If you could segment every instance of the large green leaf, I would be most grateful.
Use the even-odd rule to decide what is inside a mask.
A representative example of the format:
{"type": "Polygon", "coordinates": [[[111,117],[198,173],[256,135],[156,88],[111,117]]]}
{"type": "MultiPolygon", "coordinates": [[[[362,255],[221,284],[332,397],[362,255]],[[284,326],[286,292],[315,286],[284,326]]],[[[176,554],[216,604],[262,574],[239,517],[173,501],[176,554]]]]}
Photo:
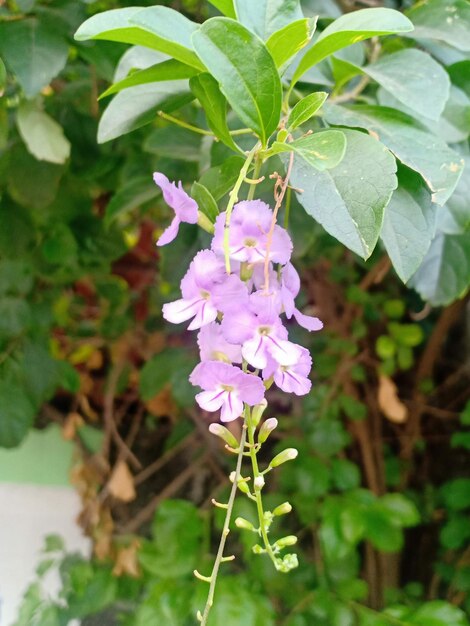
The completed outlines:
{"type": "Polygon", "coordinates": [[[461,175],[464,163],[462,158],[441,140],[432,134],[411,117],[394,109],[380,106],[358,105],[346,108],[338,105],[325,105],[325,119],[332,124],[364,128],[371,132],[383,143],[406,165],[421,174],[433,193],[432,200],[439,204],[444,204],[451,195],[455,188],[461,175]]]}
{"type": "Polygon", "coordinates": [[[446,305],[465,294],[470,284],[470,233],[452,235],[439,232],[431,244],[430,248],[421,265],[410,281],[410,285],[418,291],[422,298],[434,305],[446,305]]]}
{"type": "Polygon", "coordinates": [[[215,166],[204,172],[199,182],[209,190],[216,201],[220,200],[224,195],[230,191],[237,179],[244,162],[242,158],[238,156],[231,156],[219,165],[215,166]]]}
{"type": "Polygon", "coordinates": [[[244,123],[252,129],[260,138],[263,144],[276,128],[279,122],[281,112],[282,94],[280,79],[273,59],[260,39],[236,21],[226,18],[212,18],[204,23],[193,35],[193,43],[199,56],[219,83],[224,94],[232,107],[244,123]]]}
{"type": "Polygon", "coordinates": [[[139,7],[132,7],[112,10],[94,15],[83,23],[75,34],[75,38],[79,41],[91,39],[100,39],[140,45],[163,52],[182,62],[200,69],[204,69],[202,65],[192,50],[191,35],[198,26],[179,13],[166,7],[160,6],[146,9],[139,7]]]}
{"type": "Polygon", "coordinates": [[[292,79],[293,86],[308,69],[329,55],[342,48],[374,36],[412,31],[413,26],[409,19],[397,11],[386,8],[371,8],[356,11],[344,15],[334,21],[323,31],[314,44],[303,57],[298,66],[292,79]]]}
{"type": "Polygon", "coordinates": [[[264,40],[268,39],[272,34],[290,24],[294,21],[302,19],[304,17],[301,9],[299,0],[255,0],[234,0],[235,9],[240,22],[264,40]]]}
{"type": "Polygon", "coordinates": [[[273,33],[265,43],[274,60],[277,67],[281,67],[303,48],[311,39],[315,30],[316,24],[316,17],[309,19],[305,19],[297,20],[288,24],[281,29],[273,33]]]}
{"type": "Polygon", "coordinates": [[[45,86],[64,68],[68,54],[68,45],[64,37],[53,25],[34,17],[16,21],[0,23],[0,52],[7,66],[16,77],[28,98],[35,96],[45,86]]]}
{"type": "Polygon", "coordinates": [[[232,138],[227,123],[227,100],[221,92],[217,82],[209,73],[202,73],[190,79],[190,88],[201,104],[206,114],[208,124],[215,136],[233,150],[240,151],[232,138]]]}
{"type": "Polygon", "coordinates": [[[192,77],[200,71],[195,68],[174,59],[167,60],[156,64],[148,68],[133,72],[125,78],[109,87],[106,91],[101,94],[100,99],[123,90],[123,89],[149,83],[185,79],[192,77]]]}
{"type": "Polygon", "coordinates": [[[419,39],[436,39],[463,51],[470,51],[470,3],[466,0],[428,0],[424,2],[417,3],[406,12],[416,29],[407,36],[419,39]]]}
{"type": "Polygon", "coordinates": [[[377,62],[362,68],[363,72],[372,78],[397,99],[415,112],[425,117],[437,120],[443,111],[446,102],[449,96],[450,82],[447,72],[427,53],[414,49],[405,49],[392,54],[385,55],[377,62]]]}
{"type": "Polygon", "coordinates": [[[395,159],[383,145],[368,135],[355,131],[345,130],[347,145],[345,156],[337,167],[324,171],[318,171],[301,158],[295,157],[291,178],[292,185],[300,190],[296,192],[299,201],[308,213],[313,217],[335,238],[365,259],[369,257],[375,246],[382,226],[384,211],[397,184],[395,159]]]}
{"type": "Polygon", "coordinates": [[[106,108],[100,120],[98,131],[98,142],[103,143],[132,131],[154,120],[158,109],[167,112],[175,109],[190,101],[192,97],[189,92],[188,81],[163,81],[163,82],[138,86],[129,88],[117,94],[106,108]]]}
{"type": "Polygon", "coordinates": [[[273,149],[274,153],[287,152],[293,152],[314,168],[321,171],[336,167],[341,161],[344,156],[346,148],[346,138],[344,133],[333,130],[327,130],[302,137],[290,143],[286,143],[274,142],[273,149]]]}
{"type": "Polygon", "coordinates": [[[17,121],[19,132],[29,151],[36,159],[59,164],[64,164],[69,157],[71,147],[69,141],[64,135],[63,129],[55,120],[32,104],[28,103],[24,103],[18,110],[17,115],[17,121]]]}
{"type": "Polygon", "coordinates": [[[18,445],[23,439],[32,425],[35,414],[35,409],[28,398],[24,389],[10,382],[4,381],[0,381],[0,447],[10,448],[18,445]]]}
{"type": "Polygon", "coordinates": [[[457,234],[470,231],[470,156],[464,157],[465,163],[465,168],[454,192],[446,204],[446,208],[457,228],[453,230],[457,234]]]}
{"type": "Polygon", "coordinates": [[[422,178],[414,172],[402,166],[398,170],[399,187],[393,194],[385,213],[381,237],[396,272],[403,281],[407,282],[420,265],[430,245],[435,233],[436,211],[436,205],[431,202],[431,195],[422,178]]]}
{"type": "Polygon", "coordinates": [[[152,130],[143,143],[143,150],[147,152],[171,159],[198,163],[201,157],[201,135],[193,132],[184,128],[169,125],[163,128],[157,128],[152,130]]]}

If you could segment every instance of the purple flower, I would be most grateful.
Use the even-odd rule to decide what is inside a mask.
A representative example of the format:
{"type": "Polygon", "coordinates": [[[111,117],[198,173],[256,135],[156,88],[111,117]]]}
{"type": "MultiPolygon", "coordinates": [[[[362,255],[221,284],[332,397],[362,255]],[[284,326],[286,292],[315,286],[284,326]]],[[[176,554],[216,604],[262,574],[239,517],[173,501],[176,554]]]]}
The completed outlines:
{"type": "Polygon", "coordinates": [[[223,361],[233,363],[242,363],[241,346],[227,342],[222,333],[220,324],[214,322],[203,327],[199,332],[197,339],[200,352],[201,361],[223,361]]]}
{"type": "Polygon", "coordinates": [[[195,200],[193,199],[183,190],[181,182],[178,183],[178,188],[174,182],[170,182],[164,174],[155,171],[153,177],[155,183],[161,188],[165,202],[175,211],[175,216],[170,225],[163,233],[157,241],[158,246],[166,245],[175,239],[178,233],[180,222],[186,222],[192,224],[198,223],[198,206],[195,200]]]}
{"type": "Polygon", "coordinates": [[[300,346],[287,341],[287,332],[278,316],[268,309],[264,310],[259,309],[255,312],[247,308],[230,310],[224,317],[221,325],[223,334],[228,342],[242,345],[242,356],[253,367],[259,369],[265,368],[270,357],[283,366],[296,364],[300,356],[300,346]]]}
{"type": "Polygon", "coordinates": [[[309,351],[301,346],[301,352],[299,360],[296,364],[288,366],[282,366],[272,359],[269,359],[267,366],[263,371],[263,379],[267,380],[272,377],[277,386],[284,391],[289,393],[293,393],[297,395],[306,395],[311,390],[311,382],[308,378],[311,369],[312,361],[309,351]]]}
{"type": "Polygon", "coordinates": [[[174,302],[165,304],[163,308],[163,318],[173,323],[181,323],[194,317],[187,330],[195,330],[216,320],[219,311],[224,312],[230,309],[234,302],[243,303],[248,301],[248,294],[245,284],[234,274],[226,275],[224,264],[211,250],[202,250],[196,254],[186,274],[181,282],[181,289],[183,298],[174,302]]]}
{"type": "MultiPolygon", "coordinates": [[[[238,202],[234,207],[231,217],[229,233],[229,250],[231,259],[252,264],[261,263],[265,261],[268,236],[272,221],[273,213],[267,204],[259,200],[238,202]]],[[[292,242],[289,235],[285,229],[275,224],[269,252],[269,259],[274,262],[283,264],[287,263],[290,258],[292,250],[292,242]]],[[[226,213],[222,212],[217,218],[215,224],[215,232],[211,248],[220,255],[224,255],[224,236],[226,213]]]]}
{"type": "Polygon", "coordinates": [[[253,406],[258,404],[263,400],[265,389],[261,379],[253,375],[242,372],[238,367],[218,361],[206,361],[197,365],[190,376],[190,381],[193,385],[201,387],[204,391],[196,395],[196,400],[202,409],[211,412],[221,409],[221,421],[226,422],[232,421],[243,414],[243,403],[253,406]]]}

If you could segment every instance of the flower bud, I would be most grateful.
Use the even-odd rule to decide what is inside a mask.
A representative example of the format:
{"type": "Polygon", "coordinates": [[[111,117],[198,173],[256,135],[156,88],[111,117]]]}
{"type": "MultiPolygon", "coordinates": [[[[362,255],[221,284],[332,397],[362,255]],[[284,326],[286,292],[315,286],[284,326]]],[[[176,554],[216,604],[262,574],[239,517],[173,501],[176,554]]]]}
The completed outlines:
{"type": "Polygon", "coordinates": [[[255,544],[252,548],[253,553],[256,554],[262,554],[266,552],[267,551],[258,544],[255,544]]]}
{"type": "Polygon", "coordinates": [[[278,420],[275,418],[268,418],[262,425],[259,432],[258,437],[258,443],[262,444],[266,441],[271,433],[278,425],[278,420]]]}
{"type": "Polygon", "coordinates": [[[273,515],[276,516],[281,516],[289,513],[292,511],[292,507],[290,503],[289,502],[285,502],[273,509],[273,515]]]}
{"type": "Polygon", "coordinates": [[[261,475],[254,478],[254,487],[255,491],[259,491],[264,487],[265,483],[264,477],[261,475]]]}
{"type": "Polygon", "coordinates": [[[210,219],[203,212],[199,210],[198,213],[198,217],[197,224],[204,230],[210,234],[214,234],[214,225],[210,219]]]}
{"type": "Polygon", "coordinates": [[[298,567],[298,558],[296,554],[287,554],[281,559],[276,559],[276,569],[281,572],[286,573],[295,568],[298,567]]]}
{"type": "Polygon", "coordinates": [[[238,528],[247,530],[255,532],[257,532],[253,524],[247,520],[241,517],[237,517],[235,520],[235,526],[238,528]]]}
{"type": "Polygon", "coordinates": [[[271,468],[277,467],[284,463],[288,461],[293,460],[298,456],[298,450],[293,448],[287,448],[277,455],[274,458],[271,462],[270,465],[271,468]]]}
{"type": "Polygon", "coordinates": [[[233,434],[225,427],[218,423],[212,423],[209,427],[209,432],[214,435],[222,439],[226,444],[235,449],[238,448],[239,444],[233,434]]]}
{"type": "Polygon", "coordinates": [[[277,547],[278,549],[282,549],[289,546],[295,545],[297,542],[297,537],[293,535],[289,535],[291,536],[286,536],[280,539],[275,542],[273,547],[277,547]]]}
{"type": "Polygon", "coordinates": [[[267,406],[267,402],[264,398],[261,403],[253,407],[251,419],[252,419],[252,424],[256,427],[259,423],[263,413],[267,406]]]}

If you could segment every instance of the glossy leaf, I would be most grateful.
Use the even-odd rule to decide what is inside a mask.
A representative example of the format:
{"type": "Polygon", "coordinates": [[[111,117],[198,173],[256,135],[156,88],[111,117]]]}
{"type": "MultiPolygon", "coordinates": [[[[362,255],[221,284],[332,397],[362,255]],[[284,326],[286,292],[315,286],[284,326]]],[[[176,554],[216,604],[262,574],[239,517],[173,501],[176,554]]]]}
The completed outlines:
{"type": "Polygon", "coordinates": [[[25,389],[6,381],[0,381],[0,447],[11,448],[19,445],[27,433],[33,422],[35,414],[35,409],[25,393],[25,389]]]}
{"type": "Polygon", "coordinates": [[[316,24],[316,17],[309,19],[303,19],[292,22],[272,34],[267,41],[266,45],[274,60],[277,67],[281,67],[303,48],[311,39],[315,30],[316,24]]]}
{"type": "Polygon", "coordinates": [[[329,55],[340,49],[355,43],[375,36],[407,32],[413,30],[413,25],[404,15],[392,9],[384,8],[363,9],[346,14],[340,17],[333,22],[323,31],[314,44],[303,57],[296,70],[292,79],[294,85],[308,69],[329,55]]]}
{"type": "Polygon", "coordinates": [[[221,92],[217,82],[209,73],[202,73],[190,79],[190,88],[201,104],[206,114],[208,125],[218,139],[235,151],[240,151],[232,138],[227,123],[227,100],[221,92]]]}
{"type": "Polygon", "coordinates": [[[399,181],[399,187],[393,194],[385,213],[381,237],[395,270],[403,282],[407,282],[420,265],[429,248],[435,233],[436,213],[436,205],[431,202],[431,195],[422,178],[412,171],[400,166],[398,175],[399,181]]]}
{"type": "Polygon", "coordinates": [[[323,226],[326,231],[350,249],[364,258],[368,258],[375,247],[383,222],[384,209],[397,185],[395,160],[389,151],[381,144],[369,136],[355,131],[345,130],[347,145],[345,156],[337,167],[322,172],[318,171],[302,159],[295,158],[291,178],[292,186],[303,190],[296,192],[297,198],[307,212],[323,226]]]}
{"type": "Polygon", "coordinates": [[[344,156],[346,148],[346,138],[344,133],[333,130],[327,130],[302,137],[290,143],[286,143],[274,142],[273,149],[275,153],[292,151],[307,163],[319,171],[330,169],[336,167],[341,161],[344,156]]]}
{"type": "Polygon", "coordinates": [[[192,100],[186,81],[164,81],[156,84],[141,85],[127,89],[117,94],[106,108],[100,120],[98,130],[98,142],[103,143],[109,141],[138,128],[154,120],[158,110],[169,112],[192,100]]]}
{"type": "Polygon", "coordinates": [[[195,68],[174,59],[169,59],[150,67],[134,72],[122,80],[114,84],[101,94],[100,99],[121,91],[126,88],[133,87],[139,85],[157,82],[177,80],[190,78],[200,71],[195,68]]]}
{"type": "Polygon", "coordinates": [[[170,125],[163,128],[156,128],[149,133],[143,144],[143,150],[147,152],[171,159],[189,162],[199,162],[201,151],[201,135],[194,133],[187,129],[170,125]]]}
{"type": "Polygon", "coordinates": [[[263,144],[276,128],[280,120],[282,94],[279,76],[273,60],[265,46],[258,38],[240,24],[227,18],[212,18],[204,23],[193,36],[193,43],[199,56],[219,83],[224,94],[232,107],[244,123],[259,136],[263,144]]]}
{"type": "Polygon", "coordinates": [[[0,52],[6,65],[16,77],[28,98],[35,96],[44,87],[64,68],[68,54],[68,45],[62,34],[57,32],[53,25],[34,17],[16,21],[0,23],[0,52]]]}
{"type": "Polygon", "coordinates": [[[435,39],[463,51],[470,51],[470,4],[465,0],[429,0],[426,2],[418,3],[407,11],[407,15],[414,25],[414,31],[407,36],[419,39],[435,39]]]}
{"type": "Polygon", "coordinates": [[[264,40],[268,39],[273,33],[281,29],[295,21],[303,18],[299,0],[255,0],[234,0],[234,4],[238,20],[249,29],[264,40]]]}
{"type": "Polygon", "coordinates": [[[165,53],[182,62],[200,69],[204,69],[194,53],[191,44],[191,35],[198,26],[177,12],[166,7],[159,6],[146,9],[135,7],[116,9],[94,15],[83,23],[75,34],[75,38],[79,41],[91,39],[101,39],[145,46],[165,53]]]}
{"type": "Polygon", "coordinates": [[[411,117],[392,108],[366,105],[358,105],[348,108],[336,105],[326,106],[325,117],[330,124],[365,128],[384,144],[406,165],[421,174],[433,193],[432,201],[442,205],[450,197],[456,186],[461,175],[464,163],[462,158],[438,138],[433,135],[411,117]]]}
{"type": "Polygon", "coordinates": [[[287,124],[288,130],[292,131],[310,119],[321,107],[329,95],[325,92],[315,92],[305,97],[294,106],[289,116],[287,124]]]}
{"type": "Polygon", "coordinates": [[[19,132],[29,151],[36,159],[46,161],[52,163],[62,164],[66,162],[70,155],[71,144],[64,135],[62,127],[52,118],[44,112],[38,109],[33,105],[25,103],[18,109],[17,116],[17,121],[19,132]]]}
{"type": "Polygon", "coordinates": [[[228,193],[236,181],[244,161],[240,156],[232,156],[225,160],[222,164],[215,166],[204,172],[199,182],[207,188],[212,194],[216,201],[220,200],[226,193],[228,193]]]}
{"type": "Polygon", "coordinates": [[[209,218],[212,223],[214,223],[219,213],[219,210],[216,201],[208,189],[197,181],[193,183],[190,196],[197,202],[199,210],[200,210],[209,218]]]}

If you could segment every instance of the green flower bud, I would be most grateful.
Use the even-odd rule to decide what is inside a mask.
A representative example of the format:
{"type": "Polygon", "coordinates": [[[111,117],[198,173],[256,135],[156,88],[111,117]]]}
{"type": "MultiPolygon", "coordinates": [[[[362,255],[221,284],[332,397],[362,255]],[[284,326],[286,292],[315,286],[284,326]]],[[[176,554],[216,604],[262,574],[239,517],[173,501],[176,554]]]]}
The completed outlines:
{"type": "Polygon", "coordinates": [[[267,551],[258,544],[255,544],[252,548],[253,553],[256,554],[262,554],[266,552],[267,551]]]}
{"type": "Polygon", "coordinates": [[[296,554],[287,554],[281,559],[277,559],[276,563],[276,567],[281,573],[286,573],[295,568],[298,567],[298,558],[296,554]]]}
{"type": "Polygon", "coordinates": [[[238,528],[248,530],[253,532],[257,532],[257,531],[253,524],[247,520],[241,517],[237,517],[235,520],[235,526],[238,528]]]}
{"type": "Polygon", "coordinates": [[[277,467],[284,463],[288,461],[293,460],[298,457],[298,450],[291,448],[287,448],[277,455],[274,458],[271,462],[270,465],[271,468],[277,467]]]}
{"type": "Polygon", "coordinates": [[[289,513],[292,511],[292,507],[290,503],[288,502],[284,502],[273,510],[273,515],[276,516],[281,516],[289,513]]]}
{"type": "Polygon", "coordinates": [[[258,437],[258,443],[262,444],[266,441],[271,433],[278,425],[278,420],[275,418],[268,418],[262,425],[259,432],[258,437]]]}
{"type": "Polygon", "coordinates": [[[264,398],[263,401],[259,404],[253,407],[251,419],[252,419],[252,424],[256,427],[259,423],[261,419],[263,413],[267,406],[267,402],[264,398]]]}
{"type": "Polygon", "coordinates": [[[261,475],[254,478],[254,487],[255,491],[259,491],[264,487],[265,483],[264,477],[261,475]]]}
{"type": "Polygon", "coordinates": [[[275,542],[273,547],[275,547],[279,549],[282,549],[289,546],[295,545],[297,542],[297,537],[293,535],[289,535],[291,536],[286,536],[280,539],[275,542]]]}
{"type": "Polygon", "coordinates": [[[212,423],[209,427],[209,432],[214,435],[220,438],[231,447],[235,449],[238,448],[239,444],[233,434],[225,427],[218,423],[212,423]]]}

